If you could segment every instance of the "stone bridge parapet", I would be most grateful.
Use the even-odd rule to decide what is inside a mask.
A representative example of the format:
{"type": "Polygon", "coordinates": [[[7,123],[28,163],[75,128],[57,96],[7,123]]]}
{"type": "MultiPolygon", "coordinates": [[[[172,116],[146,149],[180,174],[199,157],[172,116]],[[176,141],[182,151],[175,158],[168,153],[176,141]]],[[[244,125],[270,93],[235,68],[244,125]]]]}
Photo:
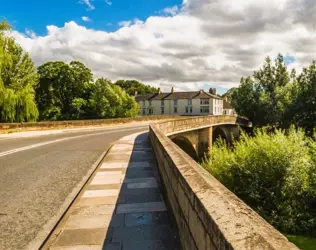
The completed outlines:
{"type": "Polygon", "coordinates": [[[178,227],[182,245],[185,250],[210,250],[214,249],[218,250],[222,249],[229,250],[251,250],[255,249],[274,250],[280,249],[293,250],[298,248],[287,240],[288,239],[284,236],[249,207],[235,195],[231,192],[218,181],[172,141],[168,136],[178,134],[182,131],[188,132],[190,130],[207,128],[211,126],[226,125],[231,125],[236,124],[236,117],[230,116],[211,116],[205,117],[192,118],[170,121],[151,125],[149,135],[158,163],[160,173],[164,186],[169,206],[172,210],[178,227]]]}

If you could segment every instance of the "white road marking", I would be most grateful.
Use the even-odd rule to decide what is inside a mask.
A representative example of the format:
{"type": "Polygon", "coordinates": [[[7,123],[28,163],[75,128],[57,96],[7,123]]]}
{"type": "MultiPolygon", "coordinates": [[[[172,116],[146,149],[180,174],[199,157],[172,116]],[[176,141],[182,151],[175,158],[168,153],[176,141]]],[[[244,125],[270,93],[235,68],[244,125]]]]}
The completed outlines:
{"type": "MultiPolygon", "coordinates": [[[[14,149],[0,153],[0,158],[5,156],[8,155],[23,151],[47,145],[64,141],[72,139],[84,138],[85,137],[94,136],[111,133],[114,132],[126,131],[139,129],[143,127],[143,126],[140,126],[141,127],[126,129],[121,129],[109,131],[98,133],[83,135],[70,137],[59,139],[54,140],[41,143],[39,143],[23,147],[14,149]]],[[[148,127],[146,126],[144,126],[144,127],[148,127]]]]}
{"type": "Polygon", "coordinates": [[[119,192],[119,189],[105,189],[103,190],[89,190],[85,191],[83,195],[82,194],[82,198],[90,198],[101,197],[118,196],[119,192]]]}

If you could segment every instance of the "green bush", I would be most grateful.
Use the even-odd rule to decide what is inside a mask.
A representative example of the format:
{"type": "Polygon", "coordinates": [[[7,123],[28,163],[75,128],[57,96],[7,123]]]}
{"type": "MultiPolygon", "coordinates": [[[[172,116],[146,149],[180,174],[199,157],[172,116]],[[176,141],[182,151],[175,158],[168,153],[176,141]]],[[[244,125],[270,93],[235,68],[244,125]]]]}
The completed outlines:
{"type": "Polygon", "coordinates": [[[204,167],[228,188],[243,200],[269,222],[283,232],[292,233],[312,234],[316,227],[316,193],[315,189],[316,179],[316,142],[310,138],[305,136],[302,130],[297,130],[292,127],[289,131],[284,131],[276,129],[269,133],[270,129],[266,128],[256,130],[253,137],[243,133],[239,141],[234,142],[232,148],[227,148],[223,141],[217,141],[209,154],[208,160],[203,163],[204,167]]]}

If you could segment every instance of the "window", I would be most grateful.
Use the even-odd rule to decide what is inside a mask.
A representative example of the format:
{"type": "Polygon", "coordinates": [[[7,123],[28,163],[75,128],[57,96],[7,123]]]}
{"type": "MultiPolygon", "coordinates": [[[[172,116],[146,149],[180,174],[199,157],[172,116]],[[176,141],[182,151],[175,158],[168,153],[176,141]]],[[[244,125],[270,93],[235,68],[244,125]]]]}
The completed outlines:
{"type": "Polygon", "coordinates": [[[161,106],[164,106],[164,100],[161,100],[161,106]]]}
{"type": "Polygon", "coordinates": [[[178,100],[173,100],[173,105],[176,106],[177,106],[178,100]]]}
{"type": "Polygon", "coordinates": [[[161,114],[164,114],[164,107],[161,107],[161,114]]]}
{"type": "Polygon", "coordinates": [[[200,107],[200,113],[209,113],[209,107],[200,107]]]}
{"type": "Polygon", "coordinates": [[[142,114],[145,115],[146,113],[146,111],[144,107],[142,110],[142,114]]]}
{"type": "Polygon", "coordinates": [[[149,115],[152,115],[153,113],[153,108],[149,108],[149,115]]]}
{"type": "Polygon", "coordinates": [[[209,99],[200,99],[200,104],[203,105],[209,105],[209,99]]]}
{"type": "Polygon", "coordinates": [[[174,113],[177,113],[177,107],[174,107],[174,113]]]}
{"type": "Polygon", "coordinates": [[[192,113],[193,109],[192,106],[187,106],[186,109],[186,113],[192,113]]]}
{"type": "Polygon", "coordinates": [[[193,100],[189,99],[188,98],[187,103],[189,106],[192,105],[192,101],[193,100]]]}

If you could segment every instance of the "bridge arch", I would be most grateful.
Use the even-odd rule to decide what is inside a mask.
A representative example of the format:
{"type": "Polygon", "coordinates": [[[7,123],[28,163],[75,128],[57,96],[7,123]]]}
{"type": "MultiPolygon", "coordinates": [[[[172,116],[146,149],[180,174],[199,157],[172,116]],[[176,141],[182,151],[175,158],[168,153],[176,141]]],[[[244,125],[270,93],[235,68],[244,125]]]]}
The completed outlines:
{"type": "Polygon", "coordinates": [[[198,156],[196,152],[196,150],[190,141],[190,140],[183,136],[177,136],[173,138],[172,137],[172,141],[176,144],[185,152],[190,156],[196,161],[198,161],[198,156]]]}
{"type": "Polygon", "coordinates": [[[227,144],[229,142],[229,138],[225,132],[225,128],[224,130],[223,128],[218,126],[219,127],[214,127],[213,132],[212,138],[212,142],[214,143],[218,140],[221,139],[226,141],[227,144]]]}

